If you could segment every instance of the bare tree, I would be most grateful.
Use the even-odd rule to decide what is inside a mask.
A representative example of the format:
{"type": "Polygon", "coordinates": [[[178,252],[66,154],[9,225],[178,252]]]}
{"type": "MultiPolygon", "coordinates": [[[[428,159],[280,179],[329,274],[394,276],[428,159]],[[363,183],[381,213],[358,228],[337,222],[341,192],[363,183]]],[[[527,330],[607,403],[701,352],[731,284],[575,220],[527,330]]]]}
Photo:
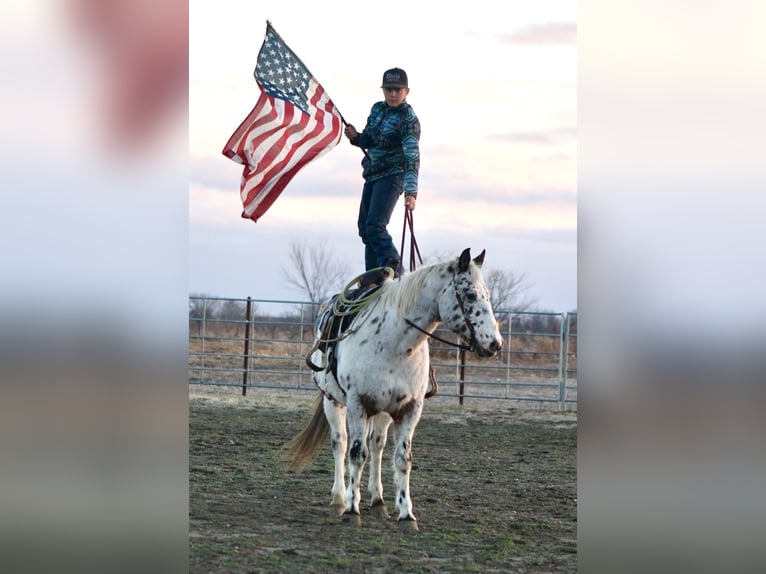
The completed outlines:
{"type": "MultiPolygon", "coordinates": [[[[223,321],[235,326],[235,336],[240,336],[240,329],[249,319],[246,312],[247,308],[246,302],[234,300],[228,300],[223,303],[218,311],[218,317],[223,321]]],[[[251,315],[255,315],[256,311],[256,305],[251,303],[251,315]]]]}
{"type": "Polygon", "coordinates": [[[212,318],[217,314],[220,304],[219,300],[211,299],[209,295],[198,293],[191,293],[189,301],[189,312],[190,330],[195,330],[198,336],[200,334],[203,321],[212,318]]]}
{"type": "MultiPolygon", "coordinates": [[[[530,287],[525,273],[518,273],[496,269],[485,268],[483,272],[485,283],[489,291],[493,309],[497,311],[507,311],[520,312],[529,311],[537,302],[536,298],[532,298],[525,296],[530,287]]],[[[429,265],[442,261],[453,259],[456,255],[442,251],[434,251],[424,257],[424,265],[429,265]]]]}
{"type": "Polygon", "coordinates": [[[347,265],[335,257],[324,241],[309,243],[304,241],[299,243],[292,241],[290,245],[289,254],[292,269],[281,268],[287,284],[293,289],[304,294],[312,305],[312,313],[316,313],[320,304],[327,300],[330,296],[341,291],[350,279],[347,265]]]}
{"type": "Polygon", "coordinates": [[[529,287],[524,273],[517,274],[497,269],[491,269],[484,272],[485,282],[490,293],[492,306],[495,310],[520,312],[529,310],[536,302],[536,299],[532,299],[524,296],[529,287]]]}

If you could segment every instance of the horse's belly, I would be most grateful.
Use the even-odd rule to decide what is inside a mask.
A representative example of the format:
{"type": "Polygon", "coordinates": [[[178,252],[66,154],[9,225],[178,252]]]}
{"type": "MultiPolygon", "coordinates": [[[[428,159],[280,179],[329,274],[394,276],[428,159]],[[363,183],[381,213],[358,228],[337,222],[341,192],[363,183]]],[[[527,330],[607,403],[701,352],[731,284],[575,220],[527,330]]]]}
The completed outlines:
{"type": "Polygon", "coordinates": [[[421,361],[405,363],[400,360],[399,364],[390,362],[381,362],[377,364],[364,364],[350,361],[346,362],[340,361],[338,365],[338,376],[341,387],[351,396],[356,396],[369,415],[383,411],[392,414],[396,412],[405,404],[424,395],[428,380],[428,364],[421,361]]]}

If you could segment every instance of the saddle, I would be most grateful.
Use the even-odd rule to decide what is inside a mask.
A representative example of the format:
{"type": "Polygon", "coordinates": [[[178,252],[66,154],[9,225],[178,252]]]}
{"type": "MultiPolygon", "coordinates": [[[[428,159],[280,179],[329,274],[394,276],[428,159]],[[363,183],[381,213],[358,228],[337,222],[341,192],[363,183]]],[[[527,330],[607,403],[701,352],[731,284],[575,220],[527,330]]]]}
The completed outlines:
{"type": "Polygon", "coordinates": [[[350,283],[342,292],[334,295],[320,307],[316,322],[316,338],[313,346],[305,358],[306,363],[313,371],[320,372],[328,368],[328,364],[318,365],[313,362],[312,356],[317,350],[322,352],[326,363],[327,357],[334,348],[337,341],[344,337],[353,319],[369,302],[385,280],[394,274],[390,268],[378,268],[366,272],[350,283]]]}
{"type": "MultiPolygon", "coordinates": [[[[336,343],[348,334],[349,327],[354,318],[373,299],[385,280],[398,276],[396,271],[389,267],[381,267],[366,272],[349,283],[342,293],[338,293],[334,295],[320,307],[317,317],[315,328],[316,336],[313,346],[305,357],[305,361],[308,367],[317,373],[330,370],[335,377],[337,365],[334,351],[336,343]],[[319,350],[322,355],[322,365],[317,365],[311,358],[319,350]]],[[[432,365],[429,369],[429,386],[424,398],[429,398],[437,394],[438,386],[432,365]]]]}

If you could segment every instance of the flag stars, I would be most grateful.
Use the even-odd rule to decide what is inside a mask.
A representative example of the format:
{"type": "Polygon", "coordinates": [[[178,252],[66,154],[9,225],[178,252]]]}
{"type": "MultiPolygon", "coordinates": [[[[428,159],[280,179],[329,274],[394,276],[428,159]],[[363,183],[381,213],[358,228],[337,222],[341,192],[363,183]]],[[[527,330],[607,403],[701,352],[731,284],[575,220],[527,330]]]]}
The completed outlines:
{"type": "Polygon", "coordinates": [[[310,72],[305,68],[296,55],[273,34],[268,34],[259,53],[255,73],[256,80],[263,88],[269,94],[273,97],[286,100],[305,111],[309,108],[307,92],[311,78],[310,72]]]}

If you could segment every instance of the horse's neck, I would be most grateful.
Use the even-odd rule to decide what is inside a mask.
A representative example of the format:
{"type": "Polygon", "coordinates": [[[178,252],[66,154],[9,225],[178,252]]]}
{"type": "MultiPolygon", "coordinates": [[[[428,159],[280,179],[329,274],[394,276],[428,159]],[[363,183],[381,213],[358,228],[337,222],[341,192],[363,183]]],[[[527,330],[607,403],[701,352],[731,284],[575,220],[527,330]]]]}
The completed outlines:
{"type": "MultiPolygon", "coordinates": [[[[411,307],[403,314],[403,318],[411,322],[429,333],[436,329],[441,321],[439,310],[439,297],[445,285],[439,281],[430,280],[424,283],[419,293],[415,298],[411,307]]],[[[416,345],[425,341],[428,335],[412,328],[408,324],[402,339],[402,343],[407,346],[416,345]]]]}
{"type": "Polygon", "coordinates": [[[440,320],[438,299],[442,286],[431,282],[424,286],[420,294],[416,299],[411,309],[406,314],[410,321],[417,317],[426,322],[438,324],[440,320]]]}

